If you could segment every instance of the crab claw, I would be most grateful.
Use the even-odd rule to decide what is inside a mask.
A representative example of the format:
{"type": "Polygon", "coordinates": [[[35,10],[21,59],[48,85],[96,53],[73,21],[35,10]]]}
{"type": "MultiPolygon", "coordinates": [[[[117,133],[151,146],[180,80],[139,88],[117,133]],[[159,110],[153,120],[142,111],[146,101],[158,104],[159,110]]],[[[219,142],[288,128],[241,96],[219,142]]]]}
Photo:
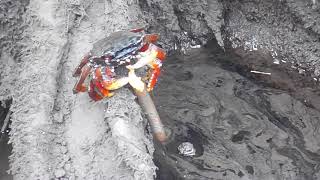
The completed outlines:
{"type": "Polygon", "coordinates": [[[137,69],[142,67],[151,63],[156,59],[157,55],[157,51],[152,50],[150,51],[141,53],[142,57],[133,65],[128,65],[127,68],[130,69],[137,69]]]}
{"type": "Polygon", "coordinates": [[[102,88],[106,89],[107,90],[115,90],[120,88],[128,84],[128,77],[124,77],[122,78],[116,79],[112,77],[112,72],[110,68],[108,67],[105,67],[101,68],[97,68],[95,71],[95,79],[99,80],[101,82],[102,88]]]}
{"type": "Polygon", "coordinates": [[[147,90],[148,92],[152,91],[157,82],[158,78],[160,75],[161,71],[160,66],[161,68],[162,63],[166,57],[166,54],[164,50],[158,47],[155,47],[155,51],[157,52],[156,60],[151,63],[151,65],[150,65],[152,70],[149,81],[147,85],[147,90]]]}
{"type": "Polygon", "coordinates": [[[141,77],[136,76],[135,71],[134,73],[134,69],[129,69],[128,78],[129,76],[129,84],[135,89],[140,92],[143,92],[145,87],[145,85],[143,81],[142,82],[141,77]]]}
{"type": "Polygon", "coordinates": [[[128,77],[124,77],[119,79],[114,80],[111,82],[102,82],[103,87],[108,90],[115,90],[120,88],[124,86],[129,83],[129,79],[128,77]]]}
{"type": "Polygon", "coordinates": [[[107,90],[103,88],[100,82],[96,80],[91,80],[90,83],[90,85],[88,93],[91,99],[95,101],[98,101],[104,98],[105,97],[110,97],[114,95],[114,93],[107,90]]]}

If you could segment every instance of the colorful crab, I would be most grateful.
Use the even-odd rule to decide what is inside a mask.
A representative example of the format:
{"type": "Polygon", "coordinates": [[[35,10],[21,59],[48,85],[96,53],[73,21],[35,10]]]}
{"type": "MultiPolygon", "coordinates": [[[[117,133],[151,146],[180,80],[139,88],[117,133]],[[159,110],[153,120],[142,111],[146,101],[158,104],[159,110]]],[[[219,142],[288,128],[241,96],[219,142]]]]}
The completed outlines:
{"type": "Polygon", "coordinates": [[[129,75],[134,76],[134,70],[148,65],[150,68],[148,74],[145,78],[147,85],[147,90],[151,91],[154,87],[160,74],[160,69],[165,58],[166,54],[164,50],[154,44],[158,40],[159,36],[156,34],[145,34],[143,29],[134,29],[130,31],[121,31],[113,33],[109,36],[95,43],[92,50],[84,57],[76,69],[73,75],[75,77],[81,76],[80,77],[73,90],[74,93],[84,92],[88,91],[89,96],[95,101],[101,100],[105,97],[109,97],[114,94],[112,91],[120,88],[129,83],[130,78],[124,76],[120,77],[117,71],[123,71],[123,67],[129,71],[129,75]],[[88,76],[90,77],[90,83],[89,88],[84,84],[88,76]]]}

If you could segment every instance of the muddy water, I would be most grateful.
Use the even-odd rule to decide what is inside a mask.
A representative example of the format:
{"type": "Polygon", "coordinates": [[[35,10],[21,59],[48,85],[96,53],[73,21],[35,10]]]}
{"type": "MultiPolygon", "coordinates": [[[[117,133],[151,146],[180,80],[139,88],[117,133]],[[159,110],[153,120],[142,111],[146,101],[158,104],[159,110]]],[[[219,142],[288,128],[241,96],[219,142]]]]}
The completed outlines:
{"type": "MultiPolygon", "coordinates": [[[[12,149],[12,148],[11,144],[8,144],[9,136],[8,137],[8,132],[1,134],[0,139],[0,179],[3,180],[11,180],[13,179],[12,175],[8,174],[7,172],[9,169],[9,157],[11,153],[12,149]]],[[[8,108],[3,108],[1,105],[0,107],[0,129],[3,125],[3,122],[8,112],[8,108]]],[[[8,128],[7,130],[9,130],[8,128]]]]}
{"type": "Polygon", "coordinates": [[[8,174],[7,172],[9,169],[9,158],[8,158],[11,153],[12,147],[9,143],[8,145],[8,137],[6,134],[5,136],[0,142],[0,179],[3,180],[9,180],[13,179],[12,175],[8,174]]]}
{"type": "Polygon", "coordinates": [[[165,124],[171,131],[170,141],[164,146],[158,146],[155,156],[155,162],[159,168],[157,179],[261,179],[297,179],[301,180],[320,179],[320,111],[319,88],[317,83],[308,72],[299,72],[293,64],[287,63],[274,64],[271,56],[267,53],[258,51],[248,52],[240,50],[224,51],[217,47],[217,43],[213,42],[205,48],[191,50],[185,55],[177,54],[169,57],[164,67],[164,72],[153,96],[161,117],[165,124]],[[182,142],[191,142],[196,150],[196,155],[192,157],[185,157],[179,154],[177,148],[182,142]],[[251,70],[271,73],[271,75],[253,74],[251,70]]]}

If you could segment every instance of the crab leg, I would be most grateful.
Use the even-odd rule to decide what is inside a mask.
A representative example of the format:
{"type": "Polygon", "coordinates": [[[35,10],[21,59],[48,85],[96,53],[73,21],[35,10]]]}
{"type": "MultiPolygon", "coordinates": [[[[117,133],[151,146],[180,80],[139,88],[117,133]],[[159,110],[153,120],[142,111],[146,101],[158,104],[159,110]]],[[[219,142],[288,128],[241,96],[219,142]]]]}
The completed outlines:
{"type": "Polygon", "coordinates": [[[84,84],[84,82],[88,75],[90,74],[91,68],[89,65],[84,65],[84,66],[81,70],[80,78],[76,84],[75,85],[73,89],[73,93],[76,94],[79,92],[84,92],[88,89],[87,88],[84,84]]]}
{"type": "Polygon", "coordinates": [[[80,63],[75,70],[73,74],[73,77],[78,77],[81,73],[82,68],[89,62],[89,58],[91,57],[90,54],[88,54],[84,56],[80,63]]]}
{"type": "Polygon", "coordinates": [[[160,66],[157,64],[155,64],[152,69],[152,70],[149,81],[148,80],[147,89],[148,92],[152,91],[154,87],[157,82],[159,76],[161,72],[160,66]]]}
{"type": "Polygon", "coordinates": [[[90,98],[95,101],[99,101],[99,100],[103,99],[103,96],[95,84],[95,83],[92,79],[90,82],[89,89],[88,93],[90,98]]]}
{"type": "Polygon", "coordinates": [[[99,67],[94,70],[94,77],[95,78],[90,81],[90,87],[88,92],[90,97],[95,101],[98,101],[106,97],[110,97],[114,95],[114,93],[110,91],[118,89],[122,87],[128,83],[128,77],[117,79],[112,78],[112,73],[109,67],[99,67]]]}

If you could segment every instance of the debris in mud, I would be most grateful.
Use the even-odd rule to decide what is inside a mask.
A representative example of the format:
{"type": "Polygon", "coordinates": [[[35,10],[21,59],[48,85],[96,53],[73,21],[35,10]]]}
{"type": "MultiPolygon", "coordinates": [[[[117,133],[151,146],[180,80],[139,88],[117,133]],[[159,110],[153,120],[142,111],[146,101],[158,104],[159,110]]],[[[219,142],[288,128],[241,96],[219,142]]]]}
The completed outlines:
{"type": "Polygon", "coordinates": [[[180,154],[181,154],[185,156],[194,156],[196,153],[196,151],[192,143],[188,142],[184,142],[182,143],[178,146],[179,155],[180,154]]]}
{"type": "Polygon", "coordinates": [[[271,75],[271,73],[264,72],[252,70],[249,72],[253,73],[267,75],[271,75]]]}
{"type": "Polygon", "coordinates": [[[66,173],[64,169],[58,169],[55,171],[55,175],[58,179],[59,178],[63,177],[66,173]]]}

